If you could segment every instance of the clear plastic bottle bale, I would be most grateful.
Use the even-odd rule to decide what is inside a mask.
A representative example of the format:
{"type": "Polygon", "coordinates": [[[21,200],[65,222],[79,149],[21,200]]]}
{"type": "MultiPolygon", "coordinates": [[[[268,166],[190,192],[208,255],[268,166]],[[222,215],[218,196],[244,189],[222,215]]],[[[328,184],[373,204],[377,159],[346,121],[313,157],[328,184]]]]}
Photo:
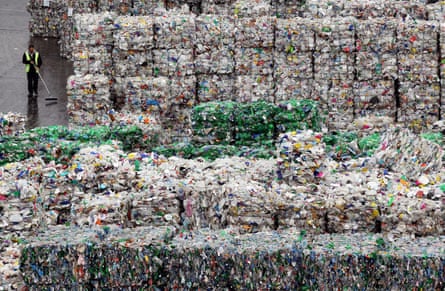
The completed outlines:
{"type": "Polygon", "coordinates": [[[232,100],[234,97],[234,86],[235,84],[233,75],[207,74],[197,76],[198,87],[197,98],[199,103],[203,102],[222,101],[232,100]]]}
{"type": "Polygon", "coordinates": [[[395,94],[394,89],[394,82],[391,80],[372,80],[368,81],[355,82],[353,86],[354,106],[355,116],[365,117],[368,116],[385,116],[394,118],[396,110],[395,94]]]}
{"type": "Polygon", "coordinates": [[[308,52],[300,52],[293,50],[282,52],[275,50],[273,59],[274,63],[274,74],[277,79],[284,78],[312,79],[313,79],[312,66],[312,53],[308,52]]]}
{"type": "Polygon", "coordinates": [[[243,103],[265,101],[265,102],[274,103],[274,82],[272,74],[266,75],[255,75],[251,74],[249,75],[240,75],[236,77],[235,84],[235,96],[236,100],[243,103]]]}
{"type": "Polygon", "coordinates": [[[66,4],[65,1],[56,0],[46,2],[40,1],[36,2],[32,1],[28,2],[27,6],[27,10],[32,16],[29,22],[29,26],[30,32],[32,36],[49,37],[53,37],[57,38],[59,36],[60,22],[61,19],[65,10],[64,9],[66,4]]]}
{"type": "Polygon", "coordinates": [[[166,8],[169,10],[175,10],[180,9],[188,11],[194,14],[194,15],[198,15],[201,11],[201,1],[197,0],[167,0],[166,3],[166,8]]]}
{"type": "Polygon", "coordinates": [[[321,143],[322,138],[321,134],[315,133],[311,130],[306,130],[304,131],[296,131],[280,134],[277,139],[277,169],[278,179],[284,180],[292,185],[300,185],[308,183],[317,183],[326,176],[324,169],[324,163],[326,156],[324,144],[321,143]]]}
{"type": "Polygon", "coordinates": [[[416,83],[419,82],[421,83],[428,82],[430,83],[439,81],[439,76],[437,68],[437,64],[438,56],[436,53],[414,53],[416,54],[409,53],[407,54],[399,53],[398,58],[398,75],[401,80],[407,82],[411,81],[416,83]]]}
{"type": "Polygon", "coordinates": [[[294,99],[309,99],[313,98],[313,86],[314,81],[312,79],[302,78],[289,77],[284,75],[279,75],[281,76],[276,77],[276,82],[275,84],[276,88],[274,93],[275,95],[275,102],[279,102],[294,99]]]}
{"type": "Polygon", "coordinates": [[[440,28],[438,22],[433,21],[411,20],[412,21],[399,22],[397,28],[397,43],[399,51],[399,54],[420,54],[424,53],[437,54],[438,45],[437,47],[438,33],[440,28]]]}
{"type": "Polygon", "coordinates": [[[380,20],[373,19],[358,22],[356,34],[357,32],[356,48],[357,52],[356,56],[357,58],[356,62],[357,76],[358,80],[371,80],[377,77],[389,77],[396,76],[397,72],[396,27],[397,23],[394,21],[380,20]]]}
{"type": "Polygon", "coordinates": [[[254,48],[235,48],[234,51],[235,69],[235,73],[242,75],[271,75],[274,69],[273,64],[274,55],[272,48],[265,48],[258,47],[254,48]]]}
{"type": "Polygon", "coordinates": [[[67,82],[67,90],[68,102],[67,107],[69,122],[70,126],[75,126],[103,124],[109,124],[110,120],[107,114],[108,110],[113,106],[110,97],[110,93],[109,78],[104,75],[93,75],[89,74],[84,76],[70,76],[67,82]]]}
{"type": "Polygon", "coordinates": [[[227,15],[231,15],[232,13],[232,4],[236,1],[234,0],[209,0],[207,1],[202,1],[201,6],[202,14],[208,14],[227,15]]]}
{"type": "Polygon", "coordinates": [[[302,17],[307,8],[306,5],[306,1],[296,0],[277,0],[272,2],[275,7],[275,12],[277,17],[283,19],[290,19],[296,16],[302,17]]]}
{"type": "Polygon", "coordinates": [[[137,50],[121,50],[115,47],[112,52],[113,68],[113,76],[125,77],[136,76],[144,76],[148,77],[153,75],[153,65],[152,54],[150,50],[141,51],[137,50]]]}
{"type": "Polygon", "coordinates": [[[420,131],[429,127],[437,121],[439,120],[440,94],[440,83],[436,82],[402,82],[400,85],[400,106],[398,109],[398,120],[412,129],[418,131],[420,131]]]}
{"type": "Polygon", "coordinates": [[[74,25],[73,29],[74,37],[74,46],[99,46],[97,45],[112,46],[114,43],[114,34],[116,27],[114,23],[117,16],[115,12],[106,12],[102,13],[80,14],[74,14],[74,25]]]}
{"type": "Polygon", "coordinates": [[[387,1],[381,0],[371,2],[367,1],[345,2],[345,8],[341,15],[346,16],[350,16],[355,17],[361,20],[367,20],[379,18],[385,18],[387,19],[393,15],[394,11],[390,9],[391,5],[387,5],[387,1]]]}
{"type": "Polygon", "coordinates": [[[207,141],[207,143],[224,143],[226,144],[231,142],[233,138],[232,134],[235,108],[237,103],[229,101],[225,101],[223,102],[206,102],[193,107],[192,123],[194,132],[194,136],[196,136],[207,141]]]}
{"type": "MultiPolygon", "coordinates": [[[[391,234],[398,237],[408,235],[414,235],[417,237],[421,237],[435,235],[441,230],[440,224],[441,218],[435,215],[435,209],[440,208],[440,202],[434,201],[427,199],[419,199],[415,196],[410,198],[406,197],[398,197],[392,194],[385,205],[382,205],[382,233],[391,234]]],[[[423,190],[417,190],[417,197],[419,192],[423,190]]]]}
{"type": "Polygon", "coordinates": [[[445,16],[445,9],[444,4],[440,1],[435,2],[437,3],[429,3],[429,5],[425,5],[427,16],[428,14],[428,20],[433,21],[437,21],[442,22],[445,16]]]}
{"type": "Polygon", "coordinates": [[[78,47],[74,48],[72,52],[72,56],[74,72],[76,75],[99,74],[110,76],[112,73],[113,67],[111,55],[108,50],[105,46],[100,46],[96,47],[78,47]]]}
{"type": "Polygon", "coordinates": [[[333,197],[326,202],[327,212],[326,216],[327,222],[327,233],[371,233],[381,231],[377,226],[380,221],[380,214],[378,210],[378,202],[376,198],[371,195],[354,194],[348,192],[342,194],[338,188],[333,197]]]}
{"type": "Polygon", "coordinates": [[[235,71],[235,66],[234,53],[232,49],[226,46],[222,47],[200,47],[196,52],[194,63],[196,74],[204,74],[208,75],[215,74],[231,74],[235,71]]]}
{"type": "Polygon", "coordinates": [[[185,49],[192,49],[195,42],[195,17],[190,14],[180,14],[172,12],[167,12],[162,16],[156,16],[154,19],[154,33],[155,47],[158,48],[166,49],[174,47],[178,49],[182,48],[185,49]]]}
{"type": "Polygon", "coordinates": [[[118,16],[115,20],[115,24],[116,30],[114,34],[114,42],[117,47],[122,50],[145,50],[150,49],[154,47],[153,32],[153,21],[152,17],[148,16],[118,16]]]}
{"type": "Polygon", "coordinates": [[[345,129],[354,119],[354,104],[353,85],[353,81],[332,80],[331,87],[328,93],[328,100],[329,116],[327,120],[326,120],[331,128],[341,128],[345,129]]]}
{"type": "Polygon", "coordinates": [[[169,192],[169,189],[161,189],[165,186],[160,183],[159,177],[158,184],[150,189],[133,194],[129,202],[130,204],[130,215],[129,223],[134,226],[164,226],[169,225],[178,227],[180,222],[180,215],[179,217],[180,209],[179,201],[177,198],[177,194],[173,192],[169,192]],[[159,192],[155,192],[157,187],[159,192]]]}
{"type": "Polygon", "coordinates": [[[183,142],[187,143],[191,141],[192,135],[192,123],[191,119],[192,107],[187,105],[179,104],[170,104],[167,110],[163,112],[161,117],[163,129],[164,130],[163,141],[160,143],[172,143],[183,142]]]}
{"type": "Polygon", "coordinates": [[[343,0],[325,1],[309,0],[305,2],[305,9],[303,17],[310,19],[325,19],[337,17],[341,14],[344,9],[345,1],[343,0]]]}
{"type": "Polygon", "coordinates": [[[420,21],[429,19],[425,3],[422,1],[399,1],[395,2],[387,3],[392,6],[394,10],[393,15],[398,18],[402,20],[411,20],[420,21]]]}
{"type": "Polygon", "coordinates": [[[195,73],[194,57],[192,49],[152,49],[153,57],[153,68],[154,76],[171,76],[180,77],[194,75],[195,73]]]}
{"type": "Polygon", "coordinates": [[[327,209],[326,205],[325,197],[319,197],[306,193],[293,193],[292,188],[290,191],[282,192],[278,201],[276,210],[278,225],[278,230],[284,232],[289,229],[310,234],[320,234],[326,232],[326,213],[327,209]]]}
{"type": "Polygon", "coordinates": [[[259,47],[264,48],[273,47],[274,43],[274,30],[276,19],[275,17],[261,16],[262,17],[248,18],[239,18],[235,20],[235,31],[234,29],[236,47],[241,48],[254,48],[259,47]]]}
{"type": "Polygon", "coordinates": [[[246,18],[251,17],[253,18],[265,16],[271,16],[275,14],[275,10],[273,6],[268,0],[258,0],[254,1],[242,0],[237,0],[232,3],[232,9],[231,14],[239,18],[246,18]]]}
{"type": "Polygon", "coordinates": [[[355,76],[355,53],[348,53],[342,52],[332,53],[320,53],[316,52],[313,54],[314,70],[314,80],[328,80],[332,79],[341,80],[353,80],[355,76]]]}
{"type": "Polygon", "coordinates": [[[315,51],[319,52],[328,53],[336,53],[340,52],[351,53],[354,51],[355,47],[354,43],[355,41],[355,33],[357,22],[354,18],[327,18],[314,24],[315,34],[315,51]]]}
{"type": "Polygon", "coordinates": [[[234,37],[235,19],[228,15],[220,15],[216,13],[211,14],[201,14],[195,18],[196,32],[196,42],[195,44],[197,49],[200,50],[200,46],[213,48],[226,45],[233,46],[234,42],[234,37]]]}
{"type": "Polygon", "coordinates": [[[296,52],[300,53],[305,52],[311,52],[315,47],[315,39],[314,26],[315,24],[312,20],[303,18],[277,18],[276,24],[275,35],[275,40],[274,45],[278,52],[296,52]]]}

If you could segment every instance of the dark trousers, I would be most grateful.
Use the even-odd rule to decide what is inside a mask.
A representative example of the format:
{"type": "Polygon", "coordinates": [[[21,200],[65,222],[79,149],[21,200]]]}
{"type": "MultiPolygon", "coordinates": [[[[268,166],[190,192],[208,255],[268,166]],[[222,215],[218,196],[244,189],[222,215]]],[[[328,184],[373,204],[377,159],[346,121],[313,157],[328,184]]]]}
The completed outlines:
{"type": "Polygon", "coordinates": [[[38,81],[39,77],[37,73],[38,72],[28,72],[27,75],[28,87],[28,91],[29,95],[33,95],[33,91],[36,95],[38,91],[38,81]]]}

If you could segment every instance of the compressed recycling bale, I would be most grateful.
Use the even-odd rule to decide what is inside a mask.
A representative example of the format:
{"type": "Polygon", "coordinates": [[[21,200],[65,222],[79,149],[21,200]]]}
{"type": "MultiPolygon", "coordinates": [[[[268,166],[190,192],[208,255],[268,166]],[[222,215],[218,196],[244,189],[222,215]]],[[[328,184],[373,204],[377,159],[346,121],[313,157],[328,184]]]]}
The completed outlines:
{"type": "Polygon", "coordinates": [[[261,16],[257,17],[239,18],[235,20],[235,31],[234,29],[236,47],[241,48],[252,48],[259,47],[266,48],[273,47],[274,43],[274,28],[276,20],[276,17],[261,16]]]}
{"type": "Polygon", "coordinates": [[[110,123],[110,119],[106,113],[112,108],[112,103],[110,96],[109,78],[104,75],[93,75],[89,74],[82,76],[71,75],[67,82],[67,89],[68,101],[67,108],[70,125],[75,126],[103,124],[107,125],[110,123]]]}
{"type": "Polygon", "coordinates": [[[255,1],[243,0],[235,0],[232,6],[232,13],[238,18],[243,18],[254,17],[252,18],[274,15],[274,8],[268,0],[259,0],[255,1]]]}
{"type": "Polygon", "coordinates": [[[305,10],[303,16],[310,19],[330,18],[337,17],[341,14],[344,9],[345,5],[345,1],[343,0],[325,1],[309,0],[305,2],[305,10]]]}
{"type": "Polygon", "coordinates": [[[281,133],[294,131],[295,130],[308,130],[306,129],[321,130],[321,119],[318,110],[318,104],[311,100],[291,99],[281,101],[277,104],[278,108],[277,112],[274,116],[274,120],[276,128],[276,131],[281,133]]]}
{"type": "Polygon", "coordinates": [[[278,158],[277,159],[277,166],[278,178],[292,185],[299,185],[307,183],[318,183],[325,175],[324,164],[326,155],[324,146],[321,142],[322,138],[321,134],[315,133],[311,130],[305,131],[298,131],[283,133],[278,136],[277,143],[278,158]]]}
{"type": "Polygon", "coordinates": [[[170,83],[167,77],[159,77],[150,79],[141,77],[130,77],[124,79],[122,83],[125,99],[124,109],[131,112],[139,112],[147,110],[151,112],[156,111],[166,110],[168,97],[170,93],[169,92],[170,83]]]}
{"type": "Polygon", "coordinates": [[[163,112],[161,119],[164,132],[164,140],[160,142],[164,144],[179,142],[189,142],[192,137],[192,122],[191,120],[192,106],[187,104],[175,104],[171,103],[167,111],[163,112]]]}
{"type": "Polygon", "coordinates": [[[10,112],[4,113],[0,112],[0,137],[4,136],[9,135],[17,136],[25,132],[26,128],[27,121],[27,117],[24,114],[15,112],[10,112]]]}
{"type": "Polygon", "coordinates": [[[277,1],[273,1],[273,5],[275,5],[275,12],[277,17],[283,19],[290,19],[296,16],[303,16],[303,15],[306,10],[306,5],[305,1],[297,0],[275,0],[277,1]]]}
{"type": "Polygon", "coordinates": [[[293,50],[289,50],[285,52],[274,51],[274,55],[273,59],[274,65],[274,75],[278,78],[290,78],[309,79],[313,79],[312,64],[312,53],[308,52],[301,52],[293,50]]]}
{"type": "Polygon", "coordinates": [[[248,103],[240,103],[235,109],[235,143],[246,145],[254,143],[260,143],[272,139],[274,135],[273,117],[276,112],[276,107],[270,102],[262,100],[248,103]]]}
{"type": "Polygon", "coordinates": [[[200,13],[201,0],[166,0],[166,8],[170,10],[171,9],[173,10],[179,8],[185,9],[196,15],[200,13]]]}
{"type": "Polygon", "coordinates": [[[48,37],[58,37],[59,35],[60,21],[64,13],[63,4],[64,1],[58,0],[50,1],[36,0],[28,1],[27,8],[28,11],[32,16],[29,22],[29,28],[31,35],[35,36],[48,37]]]}
{"type": "Polygon", "coordinates": [[[150,49],[154,47],[153,32],[153,20],[151,16],[118,16],[115,20],[114,26],[116,27],[116,31],[114,33],[114,45],[118,48],[122,50],[145,50],[150,49]]]}
{"type": "Polygon", "coordinates": [[[192,49],[194,45],[196,37],[195,36],[195,19],[192,15],[173,13],[175,12],[167,12],[162,16],[156,16],[154,19],[154,33],[155,47],[158,48],[166,49],[174,47],[175,48],[192,49]]]}
{"type": "Polygon", "coordinates": [[[273,88],[274,84],[273,75],[238,75],[235,81],[235,96],[237,101],[246,103],[247,102],[254,102],[261,101],[270,102],[270,103],[274,102],[274,92],[273,88]]]}
{"type": "Polygon", "coordinates": [[[297,231],[301,231],[313,234],[326,233],[326,216],[327,210],[325,198],[305,193],[297,193],[296,189],[282,190],[280,192],[280,197],[277,202],[277,208],[278,230],[282,231],[286,231],[286,229],[296,229],[297,231]]]}
{"type": "Polygon", "coordinates": [[[438,41],[439,23],[434,21],[427,21],[418,20],[412,21],[400,22],[397,27],[397,41],[398,49],[400,54],[416,54],[429,53],[436,54],[438,47],[437,43],[438,41]]]}
{"type": "Polygon", "coordinates": [[[195,55],[194,64],[195,72],[198,74],[204,74],[208,75],[215,74],[230,74],[234,72],[235,66],[234,53],[232,49],[228,47],[208,47],[205,49],[201,47],[199,53],[197,50],[195,55]]]}
{"type": "Polygon", "coordinates": [[[153,76],[153,64],[152,55],[151,51],[126,50],[122,50],[117,48],[113,48],[112,54],[113,68],[113,76],[123,77],[138,76],[153,76]]]}
{"type": "Polygon", "coordinates": [[[110,46],[114,44],[114,35],[116,27],[114,25],[115,20],[117,16],[114,12],[105,12],[103,13],[79,14],[74,14],[74,25],[73,29],[74,37],[74,46],[97,46],[99,45],[110,46]]]}
{"type": "Polygon", "coordinates": [[[257,47],[255,48],[234,48],[235,71],[237,74],[246,75],[250,74],[253,75],[268,75],[273,73],[274,67],[273,63],[274,57],[273,48],[268,48],[257,47]]]}
{"type": "Polygon", "coordinates": [[[209,0],[207,1],[203,1],[201,4],[202,14],[214,14],[227,16],[232,14],[233,13],[232,6],[233,2],[235,2],[235,0],[209,0]]]}
{"type": "Polygon", "coordinates": [[[367,81],[355,82],[353,86],[354,102],[354,110],[356,116],[382,116],[395,117],[396,105],[394,83],[392,80],[371,80],[367,81]]]}
{"type": "Polygon", "coordinates": [[[357,74],[357,79],[363,81],[367,80],[372,81],[378,78],[382,78],[391,77],[397,76],[398,72],[397,62],[397,58],[393,52],[381,53],[374,51],[363,51],[356,52],[356,63],[359,64],[355,67],[357,74]]]}
{"type": "Polygon", "coordinates": [[[283,18],[278,18],[276,24],[274,45],[278,52],[294,52],[294,51],[299,53],[312,51],[315,47],[314,22],[310,20],[302,18],[292,18],[281,19],[283,18]]]}
{"type": "Polygon", "coordinates": [[[398,58],[398,75],[401,81],[404,82],[436,82],[439,80],[438,67],[438,62],[439,56],[435,53],[418,53],[410,54],[412,53],[405,54],[399,53],[398,58]]]}
{"type": "Polygon", "coordinates": [[[328,100],[327,100],[329,111],[329,116],[327,121],[332,128],[345,128],[353,121],[354,117],[354,104],[353,85],[353,81],[336,80],[332,80],[331,85],[328,92],[328,100]]]}
{"type": "Polygon", "coordinates": [[[332,53],[323,52],[319,53],[317,52],[313,54],[313,67],[314,72],[313,72],[315,80],[328,80],[332,79],[343,80],[353,80],[355,76],[355,52],[354,54],[342,52],[332,53]]]}
{"type": "Polygon", "coordinates": [[[225,75],[213,74],[209,75],[205,74],[203,75],[198,75],[197,78],[198,85],[197,100],[198,102],[223,101],[232,100],[234,97],[234,89],[235,81],[233,75],[225,75]]]}
{"type": "Polygon", "coordinates": [[[309,99],[313,98],[313,87],[314,81],[311,79],[290,77],[283,75],[276,77],[276,81],[275,86],[276,86],[275,95],[275,102],[279,102],[288,100],[293,99],[309,99]]]}
{"type": "Polygon", "coordinates": [[[195,21],[196,29],[196,47],[199,52],[201,46],[213,48],[221,46],[228,45],[233,46],[235,39],[234,37],[235,19],[228,14],[224,15],[220,15],[216,13],[210,14],[202,14],[196,17],[195,21]]]}
{"type": "Polygon", "coordinates": [[[154,76],[175,76],[177,77],[193,75],[195,74],[194,57],[192,49],[152,49],[153,59],[153,64],[154,76]]]}
{"type": "Polygon", "coordinates": [[[233,131],[234,114],[237,103],[230,101],[226,101],[222,102],[206,102],[193,107],[192,119],[193,135],[204,140],[209,144],[218,143],[228,144],[234,139],[232,129],[233,131]]]}
{"type": "Polygon", "coordinates": [[[357,22],[354,18],[339,18],[331,19],[327,18],[315,23],[314,27],[315,31],[315,51],[323,53],[333,53],[335,54],[339,52],[352,53],[355,49],[355,34],[357,22]]]}
{"type": "Polygon", "coordinates": [[[75,75],[101,74],[110,76],[112,72],[113,66],[112,58],[106,47],[102,46],[96,47],[77,47],[73,49],[72,54],[73,67],[75,75]]]}
{"type": "Polygon", "coordinates": [[[436,82],[400,82],[400,106],[398,109],[398,120],[404,123],[409,127],[416,130],[421,130],[422,128],[426,128],[430,126],[439,119],[440,95],[440,83],[436,82]]]}
{"type": "Polygon", "coordinates": [[[387,1],[381,0],[377,0],[372,2],[367,1],[345,2],[345,8],[342,12],[342,16],[350,16],[355,17],[361,20],[366,20],[380,18],[387,20],[394,15],[394,10],[392,4],[387,1]]]}

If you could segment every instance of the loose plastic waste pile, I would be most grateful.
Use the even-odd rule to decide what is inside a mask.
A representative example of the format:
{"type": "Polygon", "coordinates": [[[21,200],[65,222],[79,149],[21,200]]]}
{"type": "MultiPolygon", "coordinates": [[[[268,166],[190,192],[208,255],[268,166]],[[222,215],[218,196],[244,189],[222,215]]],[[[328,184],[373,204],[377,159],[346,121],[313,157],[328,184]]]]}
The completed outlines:
{"type": "Polygon", "coordinates": [[[441,3],[429,5],[419,1],[253,1],[29,1],[32,34],[60,37],[61,54],[74,60],[75,74],[67,81],[69,125],[24,130],[25,118],[13,113],[1,114],[0,143],[0,290],[26,285],[31,289],[52,288],[60,290],[122,288],[244,290],[395,289],[442,290],[445,286],[445,172],[443,168],[443,124],[441,120],[442,72],[441,64],[443,29],[441,3]]]}

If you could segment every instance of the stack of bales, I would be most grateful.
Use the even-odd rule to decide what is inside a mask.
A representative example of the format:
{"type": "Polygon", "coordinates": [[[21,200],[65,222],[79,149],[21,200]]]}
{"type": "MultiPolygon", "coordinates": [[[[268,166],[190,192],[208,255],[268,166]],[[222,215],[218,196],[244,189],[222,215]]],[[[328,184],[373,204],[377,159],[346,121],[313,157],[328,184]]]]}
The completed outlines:
{"type": "Polygon", "coordinates": [[[235,69],[236,79],[235,83],[237,100],[241,102],[263,101],[274,102],[273,85],[273,58],[274,30],[276,18],[269,16],[271,11],[268,1],[257,1],[250,6],[246,1],[239,1],[234,4],[235,22],[235,69]],[[258,9],[253,9],[252,5],[257,6],[258,9]]]}
{"type": "Polygon", "coordinates": [[[397,28],[398,70],[398,77],[400,82],[399,95],[399,99],[400,107],[398,111],[399,120],[412,128],[418,128],[430,125],[439,119],[440,90],[439,73],[438,67],[439,53],[438,38],[439,40],[439,24],[434,21],[419,21],[412,21],[400,22],[397,28]]]}
{"type": "Polygon", "coordinates": [[[192,14],[172,11],[166,11],[164,15],[155,17],[154,22],[154,31],[155,47],[152,51],[153,55],[153,64],[154,82],[153,86],[155,90],[165,90],[164,100],[160,100],[162,109],[162,117],[164,130],[167,136],[171,137],[171,141],[182,141],[189,138],[191,133],[191,122],[190,118],[191,108],[195,105],[196,91],[196,81],[194,63],[194,55],[193,50],[195,42],[195,18],[192,14]],[[161,82],[167,82],[167,86],[157,87],[158,78],[162,78],[161,82]]]}
{"type": "Polygon", "coordinates": [[[312,98],[313,75],[312,56],[315,45],[315,40],[313,28],[314,24],[312,21],[301,18],[279,19],[276,24],[275,37],[274,60],[274,73],[276,90],[275,91],[275,102],[278,102],[291,99],[308,99],[312,98]]]}
{"type": "Polygon", "coordinates": [[[338,128],[345,128],[353,119],[353,82],[355,78],[355,45],[356,21],[352,18],[335,18],[318,21],[315,26],[315,50],[313,54],[314,79],[318,81],[316,86],[314,86],[314,94],[321,102],[322,108],[328,112],[329,127],[338,128]]]}
{"type": "Polygon", "coordinates": [[[355,117],[380,116],[385,116],[394,118],[396,107],[394,81],[397,75],[397,70],[396,30],[396,23],[392,21],[364,20],[358,23],[356,43],[357,57],[357,77],[354,86],[354,103],[355,117]]]}
{"type": "Polygon", "coordinates": [[[234,69],[235,65],[234,58],[234,21],[233,17],[213,14],[202,14],[196,18],[196,31],[195,58],[194,62],[198,85],[197,96],[198,102],[204,102],[230,100],[233,98],[234,77],[234,69]]]}

